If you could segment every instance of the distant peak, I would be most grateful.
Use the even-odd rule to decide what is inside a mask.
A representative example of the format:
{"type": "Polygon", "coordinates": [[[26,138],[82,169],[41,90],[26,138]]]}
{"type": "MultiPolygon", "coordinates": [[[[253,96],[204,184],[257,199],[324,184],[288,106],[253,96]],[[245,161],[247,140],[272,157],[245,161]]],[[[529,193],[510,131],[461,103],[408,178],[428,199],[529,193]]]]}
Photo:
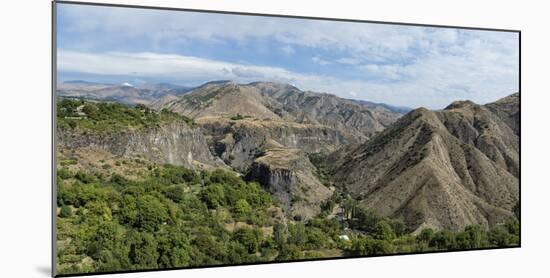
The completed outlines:
{"type": "Polygon", "coordinates": [[[122,86],[129,87],[133,87],[135,86],[127,82],[125,82],[121,84],[122,86]]]}
{"type": "Polygon", "coordinates": [[[430,110],[424,107],[421,107],[414,109],[408,114],[413,115],[423,115],[431,112],[430,110]]]}
{"type": "Polygon", "coordinates": [[[299,91],[301,90],[291,84],[279,82],[265,81],[255,81],[257,82],[252,82],[245,85],[249,86],[253,86],[256,87],[260,89],[271,89],[279,89],[294,90],[299,91]]]}
{"type": "Polygon", "coordinates": [[[214,81],[210,81],[205,83],[198,87],[201,87],[211,85],[216,85],[233,84],[237,84],[234,81],[230,80],[218,80],[214,81]]]}
{"type": "Polygon", "coordinates": [[[445,110],[456,109],[458,108],[471,107],[478,105],[469,100],[461,100],[459,101],[455,101],[453,102],[444,109],[445,110]]]}
{"type": "Polygon", "coordinates": [[[424,119],[433,118],[434,114],[433,111],[423,107],[422,107],[417,108],[412,110],[404,116],[402,117],[403,121],[414,121],[418,119],[424,119]]]}
{"type": "Polygon", "coordinates": [[[81,80],[66,80],[68,81],[64,81],[61,83],[74,84],[100,84],[98,83],[89,81],[81,80]]]}
{"type": "Polygon", "coordinates": [[[508,96],[502,98],[494,102],[497,103],[501,103],[518,102],[519,100],[519,91],[508,96]]]}

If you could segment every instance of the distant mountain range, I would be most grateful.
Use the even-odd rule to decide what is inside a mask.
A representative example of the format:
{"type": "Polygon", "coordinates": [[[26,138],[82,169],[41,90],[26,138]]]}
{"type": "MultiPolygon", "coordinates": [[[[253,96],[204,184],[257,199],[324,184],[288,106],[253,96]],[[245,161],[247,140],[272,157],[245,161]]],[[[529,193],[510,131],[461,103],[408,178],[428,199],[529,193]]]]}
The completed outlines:
{"type": "Polygon", "coordinates": [[[98,83],[79,80],[73,81],[66,81],[58,85],[57,92],[58,96],[84,98],[89,99],[109,101],[115,101],[130,105],[139,104],[148,104],[156,100],[161,97],[168,95],[179,95],[188,91],[193,88],[166,83],[145,84],[133,85],[129,83],[113,84],[98,83]]]}
{"type": "Polygon", "coordinates": [[[414,109],[409,107],[403,106],[395,106],[383,103],[379,103],[362,100],[358,100],[352,99],[350,100],[358,103],[374,107],[380,106],[383,107],[392,112],[400,114],[405,114],[414,109]]]}
{"type": "Polygon", "coordinates": [[[225,117],[239,115],[262,119],[266,119],[312,125],[323,125],[337,130],[344,136],[349,139],[364,141],[376,133],[381,131],[403,114],[392,111],[385,105],[348,100],[330,94],[302,91],[295,87],[287,84],[267,82],[256,82],[248,84],[238,84],[228,81],[220,81],[207,83],[190,91],[186,94],[176,97],[168,95],[151,104],[153,108],[160,109],[165,108],[196,119],[207,118],[225,117]]]}

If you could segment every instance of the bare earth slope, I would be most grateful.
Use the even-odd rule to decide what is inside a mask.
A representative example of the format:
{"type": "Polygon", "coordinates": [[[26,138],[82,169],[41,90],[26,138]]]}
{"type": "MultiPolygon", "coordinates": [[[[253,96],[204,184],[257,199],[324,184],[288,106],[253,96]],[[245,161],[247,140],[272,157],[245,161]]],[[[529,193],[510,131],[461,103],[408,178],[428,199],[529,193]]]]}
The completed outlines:
{"type": "Polygon", "coordinates": [[[479,224],[483,226],[493,226],[513,216],[512,209],[518,200],[519,182],[517,178],[518,138],[506,124],[484,107],[468,102],[456,102],[438,113],[421,108],[415,110],[400,119],[390,127],[367,143],[349,151],[346,155],[340,157],[333,178],[335,182],[347,187],[354,195],[360,197],[362,205],[376,210],[384,215],[404,219],[413,230],[424,227],[443,228],[457,230],[471,224],[479,224]]]}
{"type": "Polygon", "coordinates": [[[328,94],[305,92],[287,84],[264,82],[259,82],[243,85],[228,81],[219,81],[205,84],[176,99],[171,96],[161,99],[152,104],[152,107],[158,110],[165,108],[196,119],[212,117],[231,117],[237,115],[247,116],[259,119],[281,120],[305,124],[324,125],[335,129],[350,139],[364,141],[394,122],[401,114],[395,113],[383,107],[357,103],[328,94]]]}
{"type": "Polygon", "coordinates": [[[501,118],[505,123],[509,125],[516,135],[519,135],[520,121],[520,116],[519,93],[515,93],[507,97],[501,99],[495,102],[484,105],[495,114],[501,118]]]}

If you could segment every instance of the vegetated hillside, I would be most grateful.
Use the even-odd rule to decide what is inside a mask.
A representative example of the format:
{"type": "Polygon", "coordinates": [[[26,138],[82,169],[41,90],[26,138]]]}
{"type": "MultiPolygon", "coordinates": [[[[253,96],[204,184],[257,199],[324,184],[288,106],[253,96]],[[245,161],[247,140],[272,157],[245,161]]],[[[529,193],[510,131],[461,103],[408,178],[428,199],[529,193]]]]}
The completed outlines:
{"type": "Polygon", "coordinates": [[[485,227],[493,227],[514,218],[513,211],[518,202],[519,186],[518,176],[519,170],[519,151],[518,138],[509,126],[497,116],[484,107],[470,102],[456,102],[439,112],[435,112],[422,108],[410,112],[380,134],[368,142],[356,148],[349,149],[347,154],[337,156],[339,162],[334,171],[333,180],[348,190],[359,199],[362,206],[372,209],[388,217],[402,219],[412,228],[418,231],[426,227],[438,229],[461,229],[468,225],[475,224],[485,227]]]}
{"type": "Polygon", "coordinates": [[[350,202],[339,194],[334,194],[323,213],[308,221],[295,221],[286,217],[277,201],[256,183],[243,181],[236,173],[222,170],[194,170],[168,164],[162,165],[142,157],[122,157],[103,150],[61,147],[58,151],[57,180],[57,274],[65,274],[207,266],[350,256],[363,256],[441,250],[451,250],[518,245],[519,225],[515,220],[489,231],[477,226],[470,226],[459,232],[424,230],[417,236],[409,235],[401,222],[383,217],[362,208],[347,207],[347,212],[353,211],[353,217],[340,218],[328,213],[336,206],[350,202]],[[348,225],[353,229],[343,229],[348,225]]]}
{"type": "Polygon", "coordinates": [[[165,83],[149,84],[141,84],[137,85],[125,84],[120,85],[116,84],[106,84],[82,81],[68,81],[59,84],[57,90],[58,96],[81,98],[109,101],[116,101],[121,103],[134,105],[137,104],[148,104],[162,97],[177,96],[185,93],[192,88],[165,83]]]}
{"type": "Polygon", "coordinates": [[[83,148],[109,151],[116,155],[130,157],[138,155],[160,163],[168,163],[195,168],[225,167],[223,162],[211,154],[204,136],[191,119],[166,110],[156,112],[144,106],[129,107],[117,103],[95,102],[69,99],[65,98],[59,101],[57,107],[57,145],[72,148],[83,148]]]}

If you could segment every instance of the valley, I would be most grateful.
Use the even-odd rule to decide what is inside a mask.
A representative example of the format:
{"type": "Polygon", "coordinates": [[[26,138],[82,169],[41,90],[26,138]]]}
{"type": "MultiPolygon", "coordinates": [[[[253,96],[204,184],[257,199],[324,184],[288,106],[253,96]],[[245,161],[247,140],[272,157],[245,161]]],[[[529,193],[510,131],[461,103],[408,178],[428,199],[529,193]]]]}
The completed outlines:
{"type": "Polygon", "coordinates": [[[519,93],[483,105],[459,99],[438,111],[421,108],[411,109],[369,102],[344,99],[331,94],[303,91],[289,84],[266,82],[240,84],[230,81],[209,82],[195,88],[180,86],[116,86],[79,81],[61,84],[57,108],[58,265],[62,273],[164,268],[295,260],[314,258],[347,257],[515,246],[519,244],[519,93]]]}

